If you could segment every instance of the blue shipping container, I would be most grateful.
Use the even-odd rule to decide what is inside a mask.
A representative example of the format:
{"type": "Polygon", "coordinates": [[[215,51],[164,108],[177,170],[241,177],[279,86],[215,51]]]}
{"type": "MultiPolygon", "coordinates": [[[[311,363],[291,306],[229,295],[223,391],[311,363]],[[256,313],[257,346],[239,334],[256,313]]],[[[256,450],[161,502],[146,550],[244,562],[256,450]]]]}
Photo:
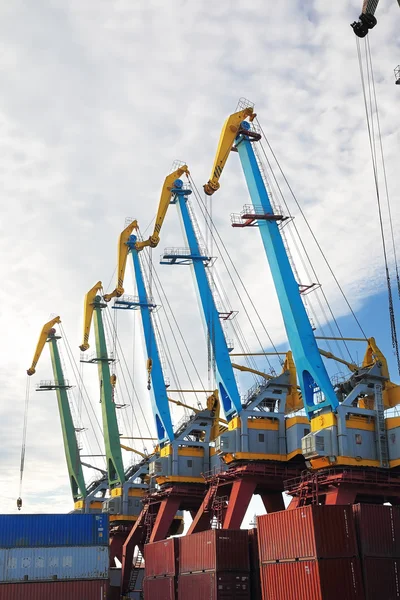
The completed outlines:
{"type": "Polygon", "coordinates": [[[72,547],[11,548],[7,549],[0,549],[0,582],[10,582],[67,580],[108,579],[109,555],[108,548],[103,546],[75,546],[72,547]]]}
{"type": "Polygon", "coordinates": [[[108,546],[109,539],[108,524],[108,515],[102,514],[41,514],[37,515],[0,515],[0,548],[31,547],[82,546],[108,546]]]}

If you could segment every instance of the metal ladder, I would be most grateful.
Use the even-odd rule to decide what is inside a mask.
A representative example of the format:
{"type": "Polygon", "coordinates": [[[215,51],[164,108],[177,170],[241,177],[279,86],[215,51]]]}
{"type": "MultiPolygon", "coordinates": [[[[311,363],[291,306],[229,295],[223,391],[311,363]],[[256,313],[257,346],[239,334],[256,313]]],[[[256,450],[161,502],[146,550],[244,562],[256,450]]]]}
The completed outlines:
{"type": "Polygon", "coordinates": [[[135,591],[135,588],[139,574],[140,569],[143,561],[143,557],[139,549],[138,550],[134,564],[132,568],[130,580],[129,585],[129,591],[135,591]]]}
{"type": "Polygon", "coordinates": [[[385,420],[383,401],[382,386],[381,384],[375,384],[375,408],[377,416],[377,443],[379,459],[381,464],[381,467],[385,468],[389,468],[388,444],[385,420]]]}

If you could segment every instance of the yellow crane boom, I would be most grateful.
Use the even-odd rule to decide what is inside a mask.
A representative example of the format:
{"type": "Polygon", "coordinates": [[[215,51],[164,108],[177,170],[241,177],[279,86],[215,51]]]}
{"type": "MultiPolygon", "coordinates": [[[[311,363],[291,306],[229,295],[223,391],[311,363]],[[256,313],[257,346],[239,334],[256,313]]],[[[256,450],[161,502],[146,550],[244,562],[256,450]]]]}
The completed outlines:
{"type": "Polygon", "coordinates": [[[80,347],[81,351],[86,351],[90,347],[88,342],[92,320],[94,308],[93,304],[95,296],[97,295],[98,291],[102,289],[102,282],[98,281],[87,293],[85,296],[84,305],[84,312],[83,335],[83,341],[80,347]]]}
{"type": "Polygon", "coordinates": [[[220,188],[219,180],[235,140],[240,128],[240,124],[247,118],[252,122],[256,116],[252,107],[248,107],[229,116],[225,122],[221,133],[215,158],[210,179],[204,186],[205,193],[210,196],[220,188]]]}
{"type": "Polygon", "coordinates": [[[27,374],[30,376],[37,372],[35,368],[40,357],[47,340],[48,335],[55,324],[61,323],[61,320],[59,316],[57,316],[44,325],[40,334],[39,338],[31,366],[27,371],[27,374]]]}

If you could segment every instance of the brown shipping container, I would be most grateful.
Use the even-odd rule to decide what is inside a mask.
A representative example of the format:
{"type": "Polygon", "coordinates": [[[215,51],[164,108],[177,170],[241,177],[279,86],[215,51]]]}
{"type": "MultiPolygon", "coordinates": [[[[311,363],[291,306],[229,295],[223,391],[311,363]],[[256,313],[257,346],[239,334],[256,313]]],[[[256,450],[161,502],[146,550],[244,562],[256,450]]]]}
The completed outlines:
{"type": "Polygon", "coordinates": [[[360,553],[361,555],[375,557],[400,558],[400,508],[390,506],[380,505],[356,504],[353,508],[360,553]]]}
{"type": "Polygon", "coordinates": [[[315,505],[268,514],[257,518],[260,562],[264,563],[280,560],[303,558],[331,558],[352,557],[358,555],[357,542],[351,506],[321,506],[315,505]]]}
{"type": "Polygon", "coordinates": [[[210,570],[229,571],[249,571],[249,561],[248,534],[247,530],[229,530],[215,529],[180,537],[179,560],[179,573],[186,573],[210,570]]]}
{"type": "Polygon", "coordinates": [[[145,563],[145,576],[150,577],[165,576],[163,575],[173,576],[177,575],[178,561],[179,539],[175,538],[168,538],[170,539],[160,541],[145,545],[144,551],[145,563]]]}
{"type": "Polygon", "coordinates": [[[366,600],[396,600],[400,598],[400,559],[376,558],[365,557],[362,561],[362,566],[364,581],[365,596],[366,600]]]}
{"type": "Polygon", "coordinates": [[[145,600],[176,600],[176,577],[172,577],[146,578],[144,579],[143,586],[144,596],[145,600]]]}
{"type": "Polygon", "coordinates": [[[72,581],[48,582],[36,582],[0,584],[0,600],[106,600],[108,596],[108,582],[104,580],[74,580],[72,581]]]}
{"type": "MultiPolygon", "coordinates": [[[[261,572],[262,592],[264,600],[364,600],[364,596],[359,559],[355,558],[342,558],[338,559],[329,559],[275,563],[266,564],[261,566],[261,572]]],[[[382,596],[381,600],[388,600],[382,596]]]]}
{"type": "Polygon", "coordinates": [[[257,529],[256,528],[248,530],[249,542],[250,572],[250,584],[251,600],[261,600],[261,590],[260,569],[260,565],[258,547],[258,540],[257,529]]]}
{"type": "Polygon", "coordinates": [[[178,577],[178,600],[253,600],[250,591],[249,572],[238,573],[226,572],[202,572],[204,573],[183,574],[178,577]]]}

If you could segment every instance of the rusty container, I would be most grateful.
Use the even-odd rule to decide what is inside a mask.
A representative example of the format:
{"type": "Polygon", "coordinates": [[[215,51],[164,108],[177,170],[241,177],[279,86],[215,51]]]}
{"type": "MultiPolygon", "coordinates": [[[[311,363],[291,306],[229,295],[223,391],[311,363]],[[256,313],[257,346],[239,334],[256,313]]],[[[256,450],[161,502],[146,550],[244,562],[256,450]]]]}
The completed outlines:
{"type": "Polygon", "coordinates": [[[313,505],[291,510],[280,511],[262,516],[257,518],[260,561],[264,563],[280,560],[293,560],[301,558],[331,558],[352,557],[358,555],[357,542],[351,506],[325,506],[313,505]]]}
{"type": "Polygon", "coordinates": [[[108,582],[105,580],[85,580],[83,581],[74,580],[70,581],[12,583],[0,584],[0,600],[107,600],[108,596],[108,582]]]}
{"type": "Polygon", "coordinates": [[[364,583],[365,595],[366,600],[398,600],[400,597],[400,559],[365,557],[362,560],[362,567],[364,583]]]}
{"type": "Polygon", "coordinates": [[[353,511],[354,515],[359,546],[360,555],[373,557],[400,558],[400,508],[391,506],[379,505],[358,504],[353,506],[353,511]]]}
{"type": "Polygon", "coordinates": [[[179,573],[187,573],[210,570],[217,571],[250,571],[249,559],[248,536],[247,530],[230,530],[214,529],[181,537],[179,551],[179,573]]]}
{"type": "Polygon", "coordinates": [[[183,574],[178,577],[178,600],[253,600],[250,590],[249,572],[223,572],[207,571],[207,572],[183,574]]]}
{"type": "Polygon", "coordinates": [[[145,545],[144,551],[145,563],[145,577],[170,576],[175,576],[178,571],[178,558],[179,542],[178,538],[171,538],[145,545]]]}
{"type": "Polygon", "coordinates": [[[248,530],[249,547],[250,569],[250,582],[251,600],[261,600],[261,590],[260,569],[260,565],[258,547],[258,532],[256,528],[248,530]]]}
{"type": "Polygon", "coordinates": [[[144,596],[145,600],[176,600],[176,577],[165,577],[151,578],[145,577],[143,585],[144,596]]]}
{"type": "Polygon", "coordinates": [[[364,600],[364,595],[359,558],[339,558],[337,559],[329,559],[298,561],[265,564],[261,566],[262,600],[364,600]]]}

